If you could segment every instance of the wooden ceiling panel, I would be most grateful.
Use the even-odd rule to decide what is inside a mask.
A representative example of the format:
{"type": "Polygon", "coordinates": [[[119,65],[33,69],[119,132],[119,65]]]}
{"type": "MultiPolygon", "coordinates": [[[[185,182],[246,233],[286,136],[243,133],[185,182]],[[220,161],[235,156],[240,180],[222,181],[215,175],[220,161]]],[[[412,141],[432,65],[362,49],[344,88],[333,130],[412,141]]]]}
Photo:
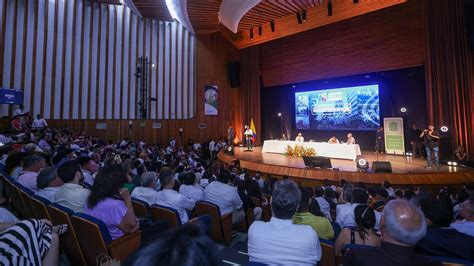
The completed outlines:
{"type": "Polygon", "coordinates": [[[220,27],[218,15],[220,7],[222,0],[187,0],[187,11],[189,19],[191,23],[196,34],[210,34],[219,31],[220,27]]]}
{"type": "Polygon", "coordinates": [[[172,21],[173,19],[167,8],[165,0],[133,0],[133,2],[135,6],[141,14],[144,17],[157,19],[161,20],[172,21]]]}

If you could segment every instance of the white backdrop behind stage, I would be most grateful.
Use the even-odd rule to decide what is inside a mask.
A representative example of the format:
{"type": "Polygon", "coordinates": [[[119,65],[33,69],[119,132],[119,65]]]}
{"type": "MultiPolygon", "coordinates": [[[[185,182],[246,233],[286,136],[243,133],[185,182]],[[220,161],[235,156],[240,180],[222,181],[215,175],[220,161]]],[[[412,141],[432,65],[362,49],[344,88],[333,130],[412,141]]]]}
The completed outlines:
{"type": "Polygon", "coordinates": [[[293,141],[265,140],[262,151],[264,153],[275,153],[284,154],[288,145],[289,146],[293,147],[296,145],[302,146],[306,148],[314,148],[316,152],[317,156],[322,156],[337,159],[343,159],[356,160],[357,156],[361,155],[361,151],[358,144],[353,145],[341,144],[331,144],[323,142],[307,142],[301,143],[293,141]]]}

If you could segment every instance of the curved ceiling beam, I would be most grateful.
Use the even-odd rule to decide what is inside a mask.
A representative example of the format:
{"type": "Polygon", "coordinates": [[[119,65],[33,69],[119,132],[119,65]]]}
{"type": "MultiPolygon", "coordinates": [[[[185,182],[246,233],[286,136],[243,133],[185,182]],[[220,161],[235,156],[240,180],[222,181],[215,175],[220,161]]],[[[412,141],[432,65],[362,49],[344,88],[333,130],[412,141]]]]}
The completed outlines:
{"type": "Polygon", "coordinates": [[[251,9],[258,4],[262,0],[223,0],[220,7],[219,15],[219,19],[220,23],[227,27],[230,30],[235,33],[237,33],[239,23],[243,16],[251,9]]]}
{"type": "Polygon", "coordinates": [[[166,4],[169,12],[170,12],[171,16],[184,26],[190,33],[195,34],[194,30],[188,16],[187,9],[187,0],[166,0],[166,4]]]}

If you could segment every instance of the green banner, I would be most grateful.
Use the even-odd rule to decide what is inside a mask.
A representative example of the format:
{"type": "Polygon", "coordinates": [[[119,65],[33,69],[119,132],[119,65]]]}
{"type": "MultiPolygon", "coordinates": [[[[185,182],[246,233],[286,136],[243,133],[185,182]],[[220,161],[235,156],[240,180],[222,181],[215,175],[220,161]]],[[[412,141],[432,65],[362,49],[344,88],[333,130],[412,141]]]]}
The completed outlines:
{"type": "Polygon", "coordinates": [[[386,153],[391,154],[395,154],[404,155],[405,151],[404,139],[403,120],[402,118],[384,118],[384,125],[385,145],[386,153]]]}

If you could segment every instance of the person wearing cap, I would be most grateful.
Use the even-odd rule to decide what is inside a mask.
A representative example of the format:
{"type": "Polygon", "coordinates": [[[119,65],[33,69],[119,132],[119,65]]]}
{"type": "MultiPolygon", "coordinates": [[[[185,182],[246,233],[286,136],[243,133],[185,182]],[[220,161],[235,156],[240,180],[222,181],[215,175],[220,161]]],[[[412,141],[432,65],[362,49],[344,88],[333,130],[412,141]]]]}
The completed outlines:
{"type": "Polygon", "coordinates": [[[23,161],[23,169],[20,173],[17,181],[24,186],[34,192],[38,192],[37,181],[37,176],[41,169],[45,166],[45,162],[44,158],[35,154],[33,154],[26,157],[23,161]]]}
{"type": "Polygon", "coordinates": [[[48,200],[51,202],[55,202],[55,196],[57,192],[64,183],[59,177],[56,170],[52,167],[48,167],[41,170],[38,175],[37,180],[37,186],[39,191],[34,194],[48,200]]]}
{"type": "Polygon", "coordinates": [[[83,180],[83,176],[78,162],[74,160],[70,160],[62,164],[58,169],[58,174],[60,178],[64,181],[64,185],[60,187],[60,188],[56,194],[56,200],[55,202],[76,212],[84,212],[84,208],[88,197],[89,197],[90,191],[89,189],[83,188],[80,184],[83,180]]]}
{"type": "Polygon", "coordinates": [[[173,190],[175,183],[174,174],[172,170],[167,167],[163,167],[160,172],[159,177],[163,190],[158,193],[155,203],[161,205],[173,208],[179,213],[181,220],[182,224],[186,223],[189,219],[186,210],[192,210],[195,206],[195,201],[179,193],[175,190],[173,190]]]}
{"type": "Polygon", "coordinates": [[[80,165],[81,167],[84,178],[83,182],[91,186],[94,184],[94,176],[98,169],[98,167],[96,163],[88,156],[81,156],[76,159],[80,165]]]}

